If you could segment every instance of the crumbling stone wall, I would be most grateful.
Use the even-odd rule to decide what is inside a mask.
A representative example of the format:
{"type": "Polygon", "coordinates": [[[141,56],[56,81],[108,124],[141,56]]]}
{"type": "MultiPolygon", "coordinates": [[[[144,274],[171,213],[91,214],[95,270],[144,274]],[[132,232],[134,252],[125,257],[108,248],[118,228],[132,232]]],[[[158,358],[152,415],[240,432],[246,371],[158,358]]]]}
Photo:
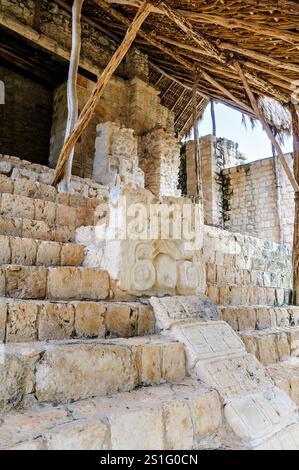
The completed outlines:
{"type": "MultiPolygon", "coordinates": [[[[47,0],[42,0],[41,5],[41,16],[40,31],[54,42],[53,53],[58,45],[69,52],[71,45],[71,14],[55,3],[47,0]]],[[[83,20],[82,23],[82,38],[81,57],[100,68],[106,65],[111,56],[116,49],[116,44],[109,38],[83,20]]],[[[35,1],[31,0],[15,1],[17,0],[2,0],[2,12],[11,16],[21,23],[33,28],[34,18],[35,1]]]]}
{"type": "MultiPolygon", "coordinates": [[[[277,165],[277,180],[276,180],[272,158],[262,160],[245,165],[223,170],[222,174],[225,203],[224,207],[225,211],[225,218],[224,227],[231,231],[243,233],[280,243],[292,245],[294,214],[294,193],[279,162],[277,165]]],[[[288,154],[287,159],[291,168],[292,166],[292,156],[288,154]]]]}
{"type": "Polygon", "coordinates": [[[50,133],[51,128],[53,95],[52,90],[37,82],[25,77],[14,71],[8,69],[1,65],[0,68],[0,79],[5,83],[5,105],[0,106],[0,132],[1,152],[17,155],[34,162],[38,162],[42,164],[47,164],[48,160],[50,133]]]}

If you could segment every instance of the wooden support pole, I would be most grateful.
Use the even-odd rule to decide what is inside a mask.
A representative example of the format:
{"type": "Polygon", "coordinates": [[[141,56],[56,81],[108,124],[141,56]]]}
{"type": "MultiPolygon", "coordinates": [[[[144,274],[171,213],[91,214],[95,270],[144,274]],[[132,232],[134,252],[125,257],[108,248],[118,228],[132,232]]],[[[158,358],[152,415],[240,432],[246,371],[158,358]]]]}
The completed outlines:
{"type": "Polygon", "coordinates": [[[201,75],[201,76],[210,83],[216,88],[220,90],[220,91],[234,102],[246,112],[252,115],[253,112],[251,108],[245,103],[236,97],[228,90],[222,85],[208,74],[202,70],[201,75]]]}
{"type": "Polygon", "coordinates": [[[261,123],[276,151],[280,160],[281,164],[284,169],[293,188],[295,193],[299,192],[299,185],[296,180],[286,160],[283,152],[279,144],[272,131],[270,126],[267,122],[259,108],[258,104],[254,95],[247,80],[239,63],[237,61],[233,63],[236,70],[237,70],[242,81],[252,106],[254,112],[261,123]]]}
{"type": "Polygon", "coordinates": [[[133,21],[130,25],[124,38],[120,46],[114,54],[103,72],[97,82],[90,97],[86,103],[76,123],[72,132],[67,139],[63,147],[58,160],[52,184],[55,185],[59,182],[62,176],[71,151],[91,119],[99,99],[102,95],[109,80],[129,49],[135,38],[142,24],[150,13],[151,9],[149,3],[145,0],[138,11],[133,21]]]}
{"type": "Polygon", "coordinates": [[[193,120],[194,140],[195,163],[196,178],[197,190],[198,199],[202,199],[202,195],[201,174],[200,156],[199,141],[198,124],[197,105],[197,94],[198,78],[198,74],[196,74],[194,81],[192,95],[193,120]]]}
{"type": "Polygon", "coordinates": [[[33,27],[36,31],[41,32],[41,0],[35,0],[34,14],[33,23],[33,27]]]}
{"type": "MultiPolygon", "coordinates": [[[[81,46],[81,18],[82,8],[84,0],[74,0],[72,11],[72,45],[67,84],[67,94],[68,116],[67,122],[64,142],[66,142],[72,132],[73,132],[75,124],[78,118],[78,104],[77,81],[80,58],[81,46]]],[[[70,189],[71,176],[74,154],[75,148],[73,147],[70,152],[68,160],[64,167],[64,172],[62,180],[60,184],[60,189],[64,191],[69,191],[70,189]]]]}
{"type": "MultiPolygon", "coordinates": [[[[294,227],[293,250],[293,305],[299,305],[299,195],[298,191],[295,195],[295,210],[294,227]]],[[[299,121],[298,112],[295,105],[292,103],[290,107],[292,118],[293,143],[294,159],[294,171],[295,179],[299,185],[299,121]]]]}
{"type": "Polygon", "coordinates": [[[215,102],[214,99],[211,99],[211,103],[210,101],[211,107],[211,111],[212,129],[212,134],[215,138],[217,134],[216,123],[215,106],[215,102]]]}

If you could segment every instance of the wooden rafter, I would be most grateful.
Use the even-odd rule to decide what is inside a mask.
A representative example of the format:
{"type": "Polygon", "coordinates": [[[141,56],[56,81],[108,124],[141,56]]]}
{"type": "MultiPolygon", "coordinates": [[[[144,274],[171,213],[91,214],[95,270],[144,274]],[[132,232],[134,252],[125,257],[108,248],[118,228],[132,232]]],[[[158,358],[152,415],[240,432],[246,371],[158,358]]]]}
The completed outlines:
{"type": "Polygon", "coordinates": [[[293,188],[296,194],[299,192],[299,185],[296,180],[287,162],[286,162],[284,154],[268,123],[266,121],[262,113],[259,108],[258,104],[242,69],[239,63],[236,61],[234,64],[235,69],[237,70],[243,83],[245,89],[251,103],[253,110],[257,117],[260,121],[263,127],[275,149],[279,157],[281,164],[284,169],[293,188]]]}
{"type": "MultiPolygon", "coordinates": [[[[295,198],[295,214],[294,227],[293,250],[293,305],[299,305],[299,193],[296,193],[295,198]]],[[[294,159],[294,175],[296,180],[299,186],[299,118],[297,109],[294,103],[290,104],[290,110],[292,118],[293,143],[294,159]]]]}

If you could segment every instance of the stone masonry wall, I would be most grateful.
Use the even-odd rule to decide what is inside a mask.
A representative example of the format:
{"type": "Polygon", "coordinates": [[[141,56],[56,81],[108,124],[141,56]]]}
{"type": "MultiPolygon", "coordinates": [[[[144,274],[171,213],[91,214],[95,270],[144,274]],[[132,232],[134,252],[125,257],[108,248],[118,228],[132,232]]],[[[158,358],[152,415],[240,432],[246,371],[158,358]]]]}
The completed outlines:
{"type": "MultiPolygon", "coordinates": [[[[137,136],[143,135],[157,127],[167,132],[166,138],[170,140],[174,138],[175,144],[166,146],[169,152],[173,151],[170,156],[176,163],[178,142],[174,137],[173,114],[166,108],[160,104],[160,99],[156,90],[151,86],[137,77],[127,80],[114,76],[109,82],[102,96],[97,105],[91,120],[76,146],[73,168],[73,174],[83,177],[91,177],[95,152],[96,130],[98,124],[110,121],[127,128],[132,128],[137,136]]],[[[53,167],[57,161],[64,139],[67,116],[66,82],[54,91],[54,104],[49,163],[53,167]]],[[[94,83],[80,75],[78,82],[79,113],[84,106],[92,91],[94,83]]],[[[143,154],[140,147],[138,154],[143,154]]],[[[151,166],[155,166],[152,161],[151,166]]]]}
{"type": "MultiPolygon", "coordinates": [[[[69,53],[71,46],[71,15],[55,3],[47,0],[42,0],[41,5],[41,33],[51,39],[55,44],[53,51],[59,47],[66,50],[69,53]]],[[[106,64],[117,47],[114,42],[86,22],[82,20],[82,40],[81,57],[90,63],[95,65],[100,68],[106,64]]],[[[9,15],[21,23],[32,28],[34,20],[35,1],[31,0],[24,0],[20,1],[14,0],[2,0],[1,5],[1,10],[4,14],[9,15]]]]}
{"type": "MultiPolygon", "coordinates": [[[[279,161],[277,165],[277,182],[276,180],[272,158],[244,165],[227,169],[222,172],[225,207],[225,220],[224,224],[225,228],[233,232],[238,232],[281,243],[292,245],[294,214],[294,197],[292,189],[282,168],[279,161]]],[[[292,166],[292,156],[288,154],[287,159],[291,168],[292,166]]]]}
{"type": "Polygon", "coordinates": [[[0,65],[0,79],[5,83],[5,105],[0,106],[0,131],[1,153],[8,153],[21,156],[33,162],[38,162],[43,164],[47,164],[48,160],[50,133],[51,128],[53,95],[51,90],[43,85],[21,75],[0,65]],[[37,136],[37,138],[32,138],[32,136],[37,136]]]}
{"type": "MultiPolygon", "coordinates": [[[[244,155],[239,151],[238,144],[223,138],[217,138],[211,135],[208,135],[199,139],[201,164],[202,187],[204,202],[204,215],[206,224],[223,227],[223,205],[222,182],[221,172],[223,168],[239,164],[245,160],[244,155]]],[[[187,188],[187,195],[190,197],[195,196],[197,192],[195,164],[194,149],[194,142],[189,140],[186,144],[186,158],[187,188]]]]}
{"type": "Polygon", "coordinates": [[[207,293],[211,300],[216,304],[253,305],[283,305],[289,303],[292,284],[292,261],[291,250],[286,246],[244,235],[232,233],[215,227],[205,226],[204,231],[203,257],[206,269],[207,293]]]}

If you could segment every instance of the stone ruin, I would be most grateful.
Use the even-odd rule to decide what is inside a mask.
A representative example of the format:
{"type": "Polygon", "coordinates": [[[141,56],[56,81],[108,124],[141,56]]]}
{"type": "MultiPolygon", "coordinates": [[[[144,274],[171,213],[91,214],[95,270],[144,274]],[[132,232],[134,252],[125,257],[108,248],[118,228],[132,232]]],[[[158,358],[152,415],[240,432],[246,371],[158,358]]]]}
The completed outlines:
{"type": "MultiPolygon", "coordinates": [[[[2,342],[0,370],[0,446],[4,449],[289,449],[298,448],[299,426],[297,412],[299,397],[298,361],[299,309],[288,304],[291,287],[291,254],[287,247],[203,225],[202,207],[185,198],[158,198],[148,190],[136,186],[136,179],[124,179],[121,164],[114,168],[118,178],[109,188],[77,178],[76,193],[60,193],[44,181],[50,169],[5,155],[1,157],[1,218],[0,337],[2,342]],[[195,210],[189,233],[202,233],[195,241],[175,231],[176,214],[183,206],[195,210]],[[170,227],[168,239],[159,224],[157,234],[148,224],[152,215],[150,207],[167,210],[170,227]],[[132,229],[122,234],[123,227],[132,229]]],[[[104,163],[110,162],[113,146],[106,152],[97,153],[104,163]]],[[[117,129],[109,124],[100,128],[117,129]]]]}
{"type": "MultiPolygon", "coordinates": [[[[50,184],[65,131],[66,83],[55,88],[47,161],[41,164],[42,143],[32,137],[18,157],[29,151],[32,161],[3,153],[0,161],[0,449],[23,450],[128,450],[253,449],[258,450],[299,449],[299,308],[290,304],[292,289],[292,267],[289,226],[290,214],[278,214],[272,203],[289,199],[287,186],[275,187],[269,162],[243,166],[242,156],[234,145],[208,136],[201,140],[203,203],[194,203],[194,154],[192,141],[186,144],[184,182],[186,193],[182,196],[179,181],[180,143],[174,131],[174,114],[162,104],[157,89],[148,83],[149,65],[145,55],[133,49],[121,65],[118,76],[112,79],[95,111],[94,118],[75,148],[74,172],[69,193],[60,192],[50,184]],[[264,170],[268,176],[268,189],[253,185],[252,173],[261,176],[264,170]],[[261,215],[261,205],[265,206],[269,219],[261,215]]],[[[47,14],[40,40],[50,48],[54,41],[56,51],[67,50],[69,16],[56,5],[47,5],[47,14]]],[[[111,41],[85,25],[84,60],[92,73],[98,72],[96,43],[101,45],[101,60],[105,62],[116,48],[111,41]]],[[[18,29],[26,36],[33,13],[32,2],[24,1],[19,6],[8,0],[2,10],[8,27],[18,29]]],[[[78,80],[79,108],[83,108],[93,83],[81,75],[78,80]]]]}

